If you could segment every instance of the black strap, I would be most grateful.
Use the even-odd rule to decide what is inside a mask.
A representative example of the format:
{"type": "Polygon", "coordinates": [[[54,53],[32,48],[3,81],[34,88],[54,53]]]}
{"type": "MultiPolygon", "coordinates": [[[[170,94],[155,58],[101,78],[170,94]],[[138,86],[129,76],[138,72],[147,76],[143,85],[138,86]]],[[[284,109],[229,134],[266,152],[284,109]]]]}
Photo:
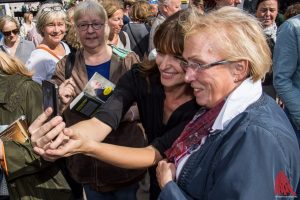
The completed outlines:
{"type": "Polygon", "coordinates": [[[0,46],[1,50],[6,53],[7,53],[6,49],[1,45],[0,46]]]}
{"type": "Polygon", "coordinates": [[[76,51],[72,51],[67,57],[65,65],[65,79],[69,79],[71,77],[73,66],[74,68],[75,59],[76,51]]]}
{"type": "Polygon", "coordinates": [[[128,26],[132,36],[136,44],[136,45],[138,48],[141,54],[143,53],[142,49],[140,48],[139,44],[136,39],[134,34],[131,28],[130,23],[128,23],[128,26]]]}
{"type": "Polygon", "coordinates": [[[119,35],[120,39],[124,46],[125,48],[126,44],[126,37],[124,32],[122,31],[120,31],[119,35]]]}

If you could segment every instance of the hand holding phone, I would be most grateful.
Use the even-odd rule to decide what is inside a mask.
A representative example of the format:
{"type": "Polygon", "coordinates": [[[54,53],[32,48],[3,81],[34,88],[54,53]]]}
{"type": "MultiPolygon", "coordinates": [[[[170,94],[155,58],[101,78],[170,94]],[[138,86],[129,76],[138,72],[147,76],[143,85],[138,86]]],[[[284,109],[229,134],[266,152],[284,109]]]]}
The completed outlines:
{"type": "Polygon", "coordinates": [[[58,90],[58,86],[50,81],[46,80],[43,80],[42,82],[43,100],[43,110],[45,110],[49,107],[51,107],[53,111],[51,116],[48,118],[49,120],[54,117],[58,115],[59,115],[59,105],[58,90]]]}

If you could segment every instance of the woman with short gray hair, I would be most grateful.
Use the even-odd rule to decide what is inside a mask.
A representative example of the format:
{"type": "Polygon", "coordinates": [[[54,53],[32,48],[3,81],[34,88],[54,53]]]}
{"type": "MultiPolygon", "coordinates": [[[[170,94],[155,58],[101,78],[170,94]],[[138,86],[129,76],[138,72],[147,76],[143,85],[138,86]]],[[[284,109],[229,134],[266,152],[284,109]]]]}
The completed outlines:
{"type": "Polygon", "coordinates": [[[61,4],[57,3],[47,3],[42,5],[37,15],[37,30],[43,37],[41,44],[37,46],[36,50],[33,51],[29,59],[26,64],[27,69],[32,69],[36,72],[33,76],[33,80],[41,84],[42,80],[50,80],[55,70],[56,63],[70,52],[68,45],[61,40],[65,37],[66,29],[66,24],[67,16],[61,4]]]}

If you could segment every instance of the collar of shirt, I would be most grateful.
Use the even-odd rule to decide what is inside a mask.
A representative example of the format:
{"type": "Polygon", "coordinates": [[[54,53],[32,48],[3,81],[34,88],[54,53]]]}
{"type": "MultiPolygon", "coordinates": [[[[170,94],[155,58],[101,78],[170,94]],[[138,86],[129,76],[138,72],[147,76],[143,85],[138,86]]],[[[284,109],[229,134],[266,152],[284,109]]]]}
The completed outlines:
{"type": "Polygon", "coordinates": [[[259,99],[262,94],[262,89],[261,82],[260,80],[255,82],[250,78],[247,78],[249,79],[244,80],[241,85],[234,90],[227,98],[225,103],[215,121],[212,127],[212,131],[218,130],[222,130],[228,125],[231,120],[239,114],[245,111],[247,107],[259,99]]]}

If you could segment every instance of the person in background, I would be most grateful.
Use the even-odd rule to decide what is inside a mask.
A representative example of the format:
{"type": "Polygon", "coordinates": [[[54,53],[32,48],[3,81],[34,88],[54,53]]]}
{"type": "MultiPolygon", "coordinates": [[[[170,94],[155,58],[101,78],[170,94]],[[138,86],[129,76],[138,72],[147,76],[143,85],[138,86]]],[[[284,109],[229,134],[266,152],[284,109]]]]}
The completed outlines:
{"type": "Polygon", "coordinates": [[[178,11],[181,10],[181,0],[158,0],[158,14],[152,24],[149,36],[149,52],[150,52],[155,48],[154,45],[153,40],[156,30],[160,24],[164,22],[166,18],[172,15],[178,11]]]}
{"type": "Polygon", "coordinates": [[[70,49],[71,52],[75,52],[77,50],[82,47],[82,46],[79,40],[77,31],[76,30],[76,25],[74,22],[74,13],[76,6],[72,6],[67,10],[67,14],[68,18],[67,25],[68,28],[67,33],[64,39],[64,40],[68,45],[70,49]]]}
{"type": "Polygon", "coordinates": [[[41,84],[43,80],[50,80],[55,70],[56,63],[62,58],[70,53],[70,49],[66,43],[62,42],[66,32],[66,24],[67,16],[61,4],[57,3],[46,3],[41,6],[37,15],[37,31],[44,37],[40,45],[32,52],[30,57],[26,63],[26,67],[31,70],[34,70],[33,80],[41,84]]]}
{"type": "Polygon", "coordinates": [[[241,2],[241,0],[211,0],[203,2],[205,3],[205,11],[210,11],[210,10],[222,8],[222,7],[227,6],[237,7],[241,2]]]}
{"type": "Polygon", "coordinates": [[[30,41],[23,39],[19,36],[20,28],[18,22],[12,17],[7,15],[0,17],[0,30],[2,33],[4,37],[3,39],[0,43],[0,51],[2,51],[21,60],[24,64],[29,59],[31,52],[35,49],[34,44],[30,41]]]}
{"type": "Polygon", "coordinates": [[[200,14],[204,14],[204,0],[190,0],[189,2],[189,6],[192,7],[194,7],[200,14]]]}
{"type": "Polygon", "coordinates": [[[273,62],[274,70],[274,86],[278,95],[284,103],[285,110],[293,126],[295,131],[298,138],[299,145],[300,147],[300,105],[298,99],[300,92],[300,84],[299,79],[300,69],[299,54],[298,54],[300,46],[299,40],[300,34],[300,15],[291,18],[285,22],[280,27],[278,31],[277,37],[277,41],[274,48],[273,62]]]}
{"type": "Polygon", "coordinates": [[[123,0],[124,4],[124,6],[123,13],[124,11],[123,23],[124,25],[128,24],[131,20],[129,13],[130,13],[131,7],[136,1],[137,0],[123,0]]]}
{"type": "MultiPolygon", "coordinates": [[[[178,21],[184,19],[190,10],[182,10],[171,16],[159,27],[155,35],[154,40],[155,45],[159,52],[155,61],[149,62],[145,61],[141,64],[136,65],[120,79],[112,95],[93,119],[75,124],[71,127],[79,130],[80,134],[86,138],[86,130],[91,128],[89,136],[91,140],[89,144],[96,144],[95,149],[98,145],[102,146],[103,157],[95,157],[114,165],[124,168],[144,168],[149,167],[150,181],[150,200],[157,199],[160,191],[157,181],[156,182],[155,167],[156,163],[163,158],[165,150],[169,148],[181,132],[188,121],[190,121],[199,108],[196,103],[191,90],[190,86],[184,83],[184,72],[180,66],[180,59],[183,48],[183,40],[182,29],[178,21]],[[115,130],[119,125],[121,118],[133,102],[137,102],[140,114],[140,118],[150,145],[144,148],[132,148],[110,144],[98,143],[102,138],[109,134],[112,129],[115,130]],[[109,127],[105,127],[106,123],[109,127]]],[[[31,128],[32,140],[36,147],[37,152],[44,156],[50,155],[42,153],[38,147],[43,147],[43,141],[49,140],[42,137],[49,129],[39,129],[46,116],[42,115],[31,128]]]]}
{"type": "Polygon", "coordinates": [[[148,4],[149,3],[151,8],[150,9],[150,14],[151,12],[150,16],[154,18],[157,16],[158,12],[158,0],[148,0],[148,4]]]}
{"type": "Polygon", "coordinates": [[[122,30],[124,24],[123,23],[123,18],[124,14],[123,10],[124,6],[122,2],[119,0],[102,0],[102,4],[106,11],[108,19],[108,23],[110,30],[110,32],[108,38],[108,43],[122,49],[131,50],[130,41],[130,40],[127,34],[123,31],[122,30]]]}
{"type": "MultiPolygon", "coordinates": [[[[276,24],[275,20],[278,13],[278,0],[258,0],[258,2],[256,8],[256,17],[260,22],[263,27],[264,32],[270,49],[273,54],[273,52],[274,46],[276,42],[277,25],[276,24]]],[[[272,66],[270,70],[266,75],[262,83],[264,92],[265,92],[273,98],[276,99],[276,92],[273,85],[273,73],[272,66]]]]}
{"type": "Polygon", "coordinates": [[[147,24],[150,14],[150,7],[149,3],[143,1],[139,1],[137,2],[131,6],[131,10],[130,14],[131,22],[125,25],[124,26],[122,30],[128,34],[130,40],[132,52],[133,50],[141,59],[146,56],[148,55],[149,34],[151,27],[147,24]]]}
{"type": "Polygon", "coordinates": [[[20,36],[24,39],[28,39],[27,34],[28,36],[28,32],[32,29],[36,27],[36,25],[33,21],[33,14],[31,12],[28,12],[24,13],[24,22],[20,28],[20,36]]]}
{"type": "Polygon", "coordinates": [[[284,16],[285,20],[287,20],[292,17],[297,15],[300,14],[300,3],[296,3],[291,5],[286,9],[286,13],[285,11],[284,16]]]}
{"type": "MultiPolygon", "coordinates": [[[[41,200],[39,199],[51,200],[56,198],[69,200],[73,199],[70,189],[58,166],[52,163],[46,162],[33,152],[30,140],[27,140],[23,143],[12,141],[2,141],[0,138],[0,154],[1,168],[5,173],[10,200],[41,200]]],[[[9,125],[23,115],[24,115],[28,126],[29,126],[42,111],[42,91],[40,85],[33,81],[31,77],[33,73],[27,70],[27,69],[21,61],[0,51],[0,126],[9,125]]]]}
{"type": "MultiPolygon", "coordinates": [[[[76,51],[70,77],[66,77],[66,62],[68,56],[64,57],[57,65],[52,79],[59,87],[59,91],[61,112],[68,127],[82,121],[90,119],[70,110],[69,105],[75,97],[79,95],[87,85],[89,81],[96,72],[112,82],[116,83],[123,73],[130,69],[132,64],[139,61],[137,55],[133,53],[129,53],[125,56],[116,54],[113,50],[114,47],[107,44],[109,29],[107,15],[102,5],[97,2],[91,1],[85,1],[77,5],[74,11],[74,25],[82,47],[76,51]]],[[[128,170],[112,166],[87,156],[77,155],[66,159],[68,172],[75,181],[83,185],[88,200],[99,199],[108,199],[121,200],[125,199],[132,200],[136,200],[136,192],[138,188],[138,181],[142,179],[145,173],[145,169],[135,170],[128,170]]],[[[139,116],[136,106],[132,106],[127,114],[121,121],[120,127],[112,132],[105,142],[119,145],[137,147],[143,147],[146,143],[143,131],[138,122],[139,116]]],[[[92,80],[89,84],[94,82],[92,80]]]]}

